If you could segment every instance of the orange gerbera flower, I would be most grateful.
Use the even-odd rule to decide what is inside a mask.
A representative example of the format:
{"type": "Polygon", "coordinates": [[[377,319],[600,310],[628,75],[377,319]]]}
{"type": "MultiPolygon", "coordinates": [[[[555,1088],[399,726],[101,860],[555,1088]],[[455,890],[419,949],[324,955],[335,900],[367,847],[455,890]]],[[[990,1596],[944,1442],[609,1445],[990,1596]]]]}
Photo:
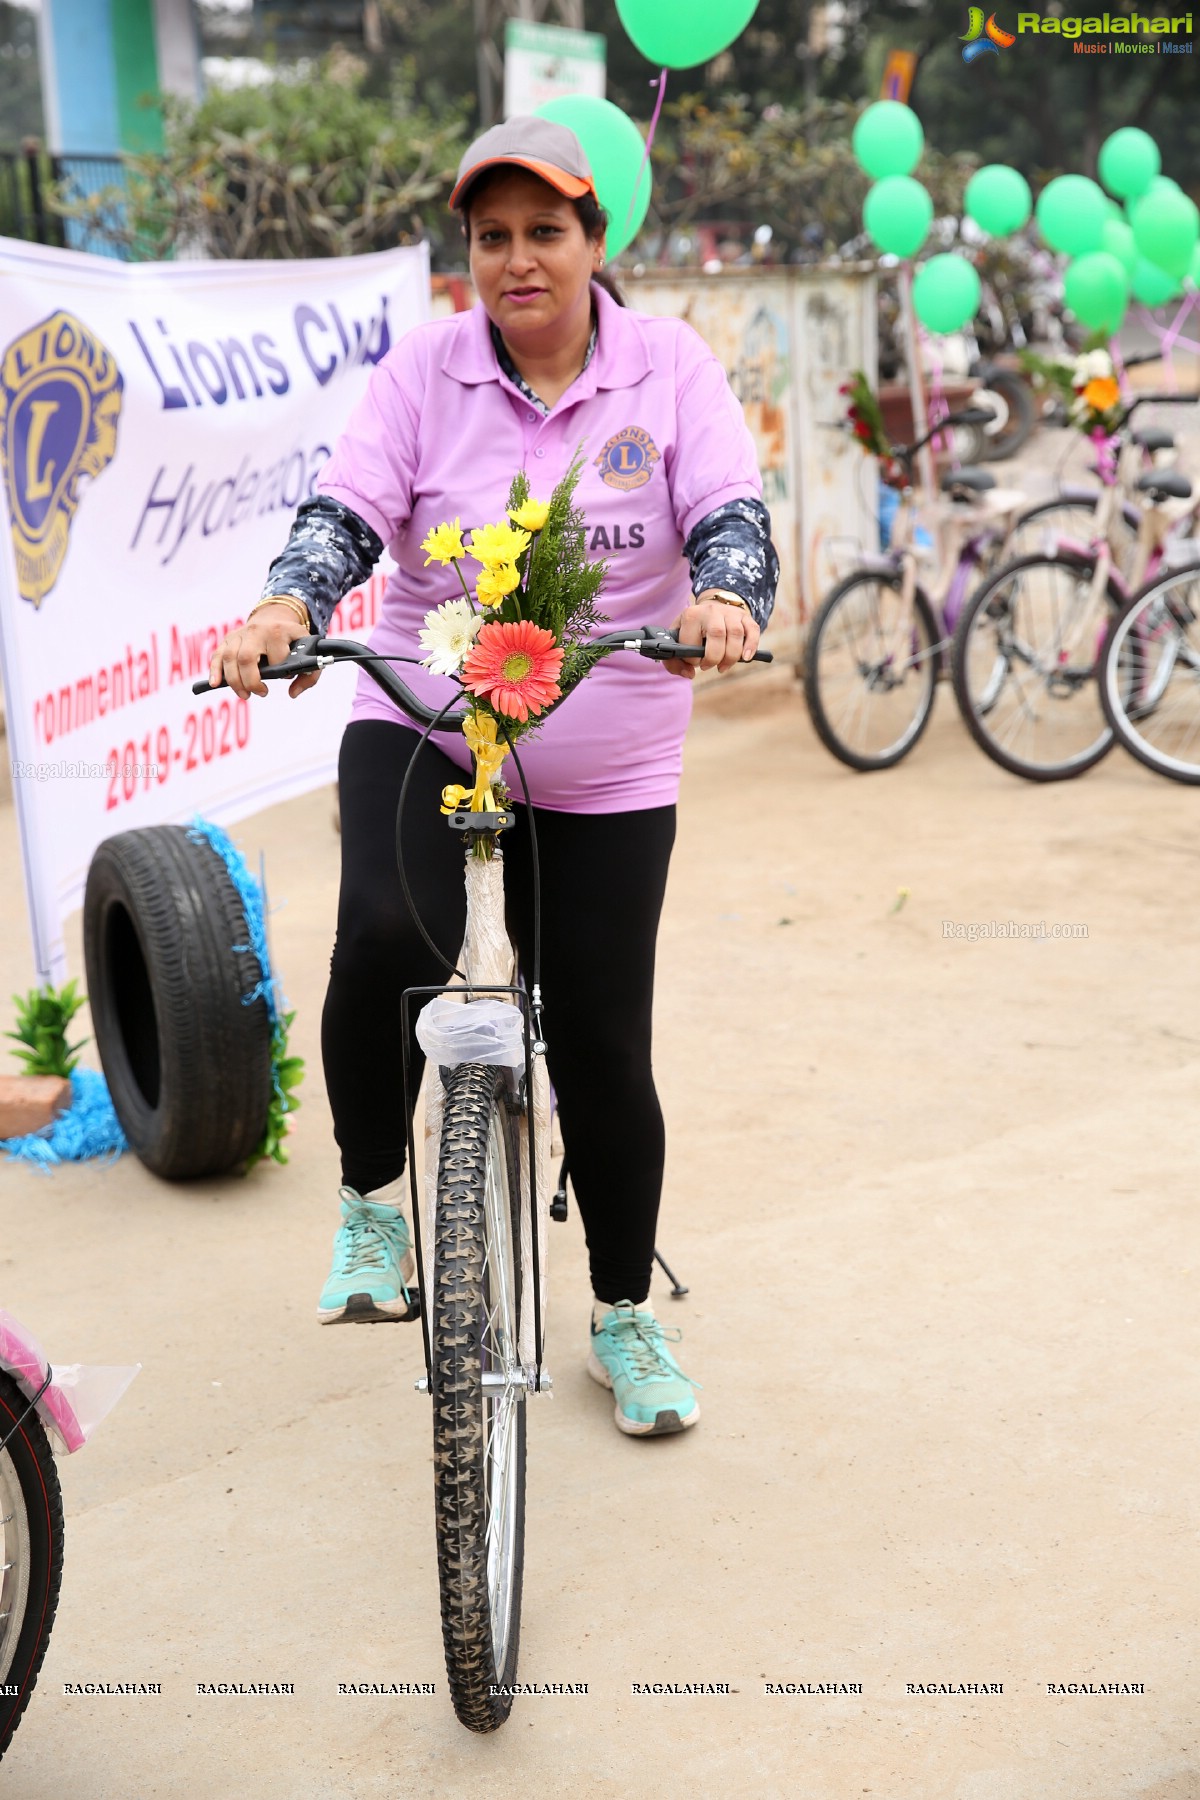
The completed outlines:
{"type": "Polygon", "coordinates": [[[1106,413],[1120,401],[1120,390],[1118,382],[1112,377],[1101,377],[1090,378],[1083,390],[1083,398],[1086,404],[1097,413],[1106,413]]]}
{"type": "Polygon", "coordinates": [[[493,620],[483,625],[475,643],[463,662],[461,678],[465,689],[487,700],[498,713],[523,722],[538,714],[561,695],[557,679],[561,671],[563,653],[552,633],[527,620],[503,623],[493,620]]]}

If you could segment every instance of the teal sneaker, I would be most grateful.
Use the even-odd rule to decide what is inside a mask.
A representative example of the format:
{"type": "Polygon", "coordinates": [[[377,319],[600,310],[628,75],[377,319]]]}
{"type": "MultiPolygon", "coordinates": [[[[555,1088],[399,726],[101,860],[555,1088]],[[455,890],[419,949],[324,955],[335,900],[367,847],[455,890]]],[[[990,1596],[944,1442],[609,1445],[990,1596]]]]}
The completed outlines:
{"type": "Polygon", "coordinates": [[[678,1432],[694,1425],[701,1414],[693,1389],[696,1385],[684,1374],[666,1347],[667,1341],[678,1342],[682,1334],[678,1330],[666,1331],[652,1312],[638,1311],[631,1301],[619,1301],[597,1326],[593,1321],[587,1368],[593,1378],[614,1392],[616,1425],[630,1435],[657,1435],[678,1432]]]}
{"type": "Polygon", "coordinates": [[[342,1224],[334,1238],[332,1269],[319,1298],[318,1317],[321,1324],[407,1320],[419,1317],[419,1300],[408,1284],[414,1280],[415,1265],[407,1222],[397,1207],[365,1200],[355,1189],[344,1185],[340,1189],[342,1224]]]}

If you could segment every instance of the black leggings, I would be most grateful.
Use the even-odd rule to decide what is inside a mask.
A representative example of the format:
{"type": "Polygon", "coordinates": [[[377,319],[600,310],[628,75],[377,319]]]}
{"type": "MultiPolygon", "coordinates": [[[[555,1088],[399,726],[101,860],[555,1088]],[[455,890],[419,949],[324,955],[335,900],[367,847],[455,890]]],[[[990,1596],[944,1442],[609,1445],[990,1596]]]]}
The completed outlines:
{"type": "MultiPolygon", "coordinates": [[[[620,813],[578,814],[535,808],[542,889],[542,984],[549,1069],[588,1247],[594,1294],[603,1301],[641,1301],[648,1295],[664,1161],[664,1126],[651,1071],[651,1015],[656,936],[675,831],[674,806],[620,813]]],[[[364,1193],[388,1184],[405,1168],[406,1144],[402,1106],[401,994],[405,988],[439,984],[449,978],[418,935],[403,898],[395,860],[395,821],[400,788],[418,741],[415,731],[382,720],[359,720],[346,727],[339,761],[342,866],[337,933],[322,1024],[323,1062],[344,1181],[364,1193]]],[[[410,784],[404,820],[405,867],[419,917],[448,956],[456,956],[464,930],[463,846],[439,811],[441,788],[464,777],[442,752],[427,745],[410,784]]],[[[524,806],[518,806],[516,824],[503,838],[508,925],[525,970],[532,951],[532,875],[524,806]]],[[[424,1057],[412,1038],[413,1093],[420,1079],[424,1057]]]]}

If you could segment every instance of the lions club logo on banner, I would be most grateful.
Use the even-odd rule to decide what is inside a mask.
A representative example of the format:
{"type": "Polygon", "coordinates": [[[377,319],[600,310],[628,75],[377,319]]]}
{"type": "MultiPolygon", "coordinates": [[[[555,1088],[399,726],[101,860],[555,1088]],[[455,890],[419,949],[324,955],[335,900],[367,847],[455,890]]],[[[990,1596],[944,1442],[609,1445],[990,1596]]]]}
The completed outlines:
{"type": "Polygon", "coordinates": [[[630,491],[644,486],[651,478],[655,464],[660,460],[660,453],[647,432],[643,429],[630,426],[611,438],[595,461],[595,466],[601,471],[601,478],[608,486],[624,491],[630,491]]]}
{"type": "Polygon", "coordinates": [[[124,381],[112,354],[75,316],[61,309],[11,341],[0,364],[0,446],[20,594],[37,607],[54,585],[64,564],[72,520],[78,505],[81,479],[98,477],[114,457],[124,381]]]}

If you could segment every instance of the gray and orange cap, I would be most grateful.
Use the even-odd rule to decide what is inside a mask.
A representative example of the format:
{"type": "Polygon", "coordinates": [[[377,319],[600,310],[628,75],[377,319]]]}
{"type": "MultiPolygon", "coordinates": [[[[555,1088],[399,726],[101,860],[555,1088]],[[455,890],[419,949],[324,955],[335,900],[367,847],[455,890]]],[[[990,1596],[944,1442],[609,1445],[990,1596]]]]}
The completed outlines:
{"type": "Polygon", "coordinates": [[[465,151],[450,198],[451,208],[457,208],[469,183],[491,166],[510,165],[527,168],[569,199],[576,199],[588,193],[597,196],[591,167],[577,136],[567,127],[549,119],[528,115],[516,115],[485,132],[465,151]]]}

